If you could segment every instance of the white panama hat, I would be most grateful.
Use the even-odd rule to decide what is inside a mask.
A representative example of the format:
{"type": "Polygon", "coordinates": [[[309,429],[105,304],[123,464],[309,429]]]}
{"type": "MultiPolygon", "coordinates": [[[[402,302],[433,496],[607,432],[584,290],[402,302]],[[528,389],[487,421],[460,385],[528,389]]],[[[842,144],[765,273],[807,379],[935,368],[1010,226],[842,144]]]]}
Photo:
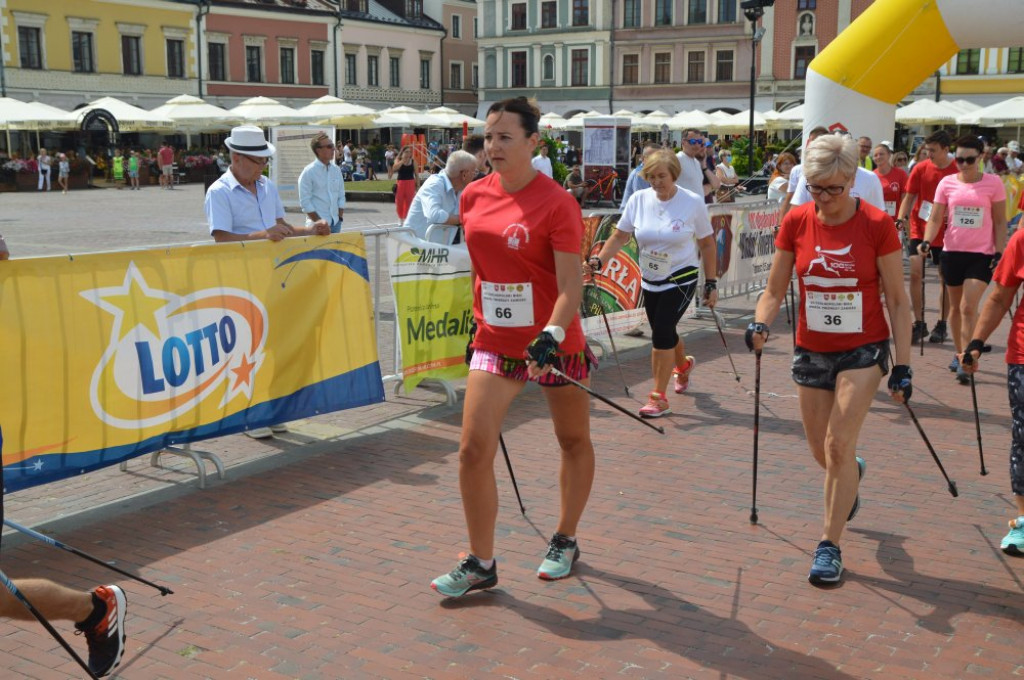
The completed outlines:
{"type": "Polygon", "coordinates": [[[230,150],[242,154],[258,157],[272,157],[276,151],[276,147],[266,141],[263,130],[256,126],[246,125],[233,128],[229,137],[225,139],[224,144],[230,150]]]}

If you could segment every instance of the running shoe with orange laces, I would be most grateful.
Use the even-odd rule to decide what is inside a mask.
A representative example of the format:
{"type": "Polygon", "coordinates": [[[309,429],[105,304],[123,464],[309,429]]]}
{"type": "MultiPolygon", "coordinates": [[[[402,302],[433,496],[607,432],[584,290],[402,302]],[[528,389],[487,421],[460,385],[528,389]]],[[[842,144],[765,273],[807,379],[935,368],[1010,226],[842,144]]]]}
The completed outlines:
{"type": "Polygon", "coordinates": [[[649,395],[647,404],[639,409],[640,416],[647,418],[657,418],[671,413],[668,401],[665,395],[656,391],[652,391],[649,395]]]}
{"type": "Polygon", "coordinates": [[[117,585],[98,586],[93,592],[94,612],[85,620],[75,625],[78,634],[85,634],[89,652],[88,667],[98,677],[106,676],[119,664],[125,648],[126,636],[124,624],[127,607],[126,595],[117,585]]]}
{"type": "Polygon", "coordinates": [[[686,364],[682,367],[677,367],[673,369],[674,389],[677,394],[681,394],[687,390],[689,385],[689,376],[694,367],[696,362],[694,356],[686,355],[686,364]]]}

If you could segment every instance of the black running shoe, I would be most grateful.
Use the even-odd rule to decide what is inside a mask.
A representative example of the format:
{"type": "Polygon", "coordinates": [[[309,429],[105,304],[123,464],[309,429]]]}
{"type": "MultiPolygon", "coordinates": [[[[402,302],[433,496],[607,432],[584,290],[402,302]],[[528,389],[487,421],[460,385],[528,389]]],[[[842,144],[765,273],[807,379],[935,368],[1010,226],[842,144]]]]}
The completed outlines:
{"type": "Polygon", "coordinates": [[[938,321],[930,334],[929,341],[931,343],[937,344],[945,342],[948,338],[947,325],[945,321],[938,321]]]}
{"type": "Polygon", "coordinates": [[[925,337],[927,337],[929,331],[926,323],[922,321],[918,321],[914,323],[912,330],[912,344],[917,345],[925,337]]]}
{"type": "Polygon", "coordinates": [[[88,664],[90,670],[98,677],[106,676],[119,664],[125,648],[126,637],[124,623],[127,607],[126,595],[117,585],[98,586],[93,592],[94,612],[88,619],[75,625],[78,634],[85,634],[89,653],[88,664]]]}

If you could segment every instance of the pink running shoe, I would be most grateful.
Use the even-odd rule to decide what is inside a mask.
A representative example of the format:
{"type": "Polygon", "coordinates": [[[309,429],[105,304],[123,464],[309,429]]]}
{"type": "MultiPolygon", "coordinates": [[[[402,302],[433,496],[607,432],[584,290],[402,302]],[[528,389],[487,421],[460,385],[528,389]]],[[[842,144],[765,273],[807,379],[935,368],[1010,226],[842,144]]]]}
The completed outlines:
{"type": "Polygon", "coordinates": [[[668,400],[665,395],[656,391],[652,391],[649,395],[647,404],[639,409],[640,416],[646,418],[657,418],[671,413],[668,400]]]}
{"type": "Polygon", "coordinates": [[[689,376],[696,363],[695,357],[687,355],[686,358],[687,362],[685,366],[681,367],[677,367],[673,369],[674,385],[674,389],[677,394],[681,394],[687,390],[689,385],[689,376]]]}

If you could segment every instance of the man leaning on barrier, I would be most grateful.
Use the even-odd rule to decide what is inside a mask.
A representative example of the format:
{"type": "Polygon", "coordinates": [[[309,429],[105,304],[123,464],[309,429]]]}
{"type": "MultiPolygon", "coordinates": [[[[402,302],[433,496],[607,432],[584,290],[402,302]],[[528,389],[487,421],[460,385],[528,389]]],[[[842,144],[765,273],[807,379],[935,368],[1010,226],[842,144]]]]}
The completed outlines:
{"type": "Polygon", "coordinates": [[[302,210],[307,216],[305,226],[310,227],[323,220],[328,223],[331,233],[338,233],[341,228],[346,200],[344,179],[340,167],[333,162],[335,146],[330,137],[320,132],[311,139],[310,144],[315,159],[304,168],[298,178],[299,201],[302,210]]]}
{"type": "MultiPolygon", "coordinates": [[[[441,224],[455,226],[461,225],[459,210],[459,195],[466,186],[476,178],[478,167],[477,159],[467,151],[457,150],[449,156],[444,170],[429,177],[417,191],[403,225],[414,229],[418,238],[425,239],[428,227],[433,224],[441,224]]],[[[452,243],[452,238],[448,237],[445,242],[452,243]]]]}

